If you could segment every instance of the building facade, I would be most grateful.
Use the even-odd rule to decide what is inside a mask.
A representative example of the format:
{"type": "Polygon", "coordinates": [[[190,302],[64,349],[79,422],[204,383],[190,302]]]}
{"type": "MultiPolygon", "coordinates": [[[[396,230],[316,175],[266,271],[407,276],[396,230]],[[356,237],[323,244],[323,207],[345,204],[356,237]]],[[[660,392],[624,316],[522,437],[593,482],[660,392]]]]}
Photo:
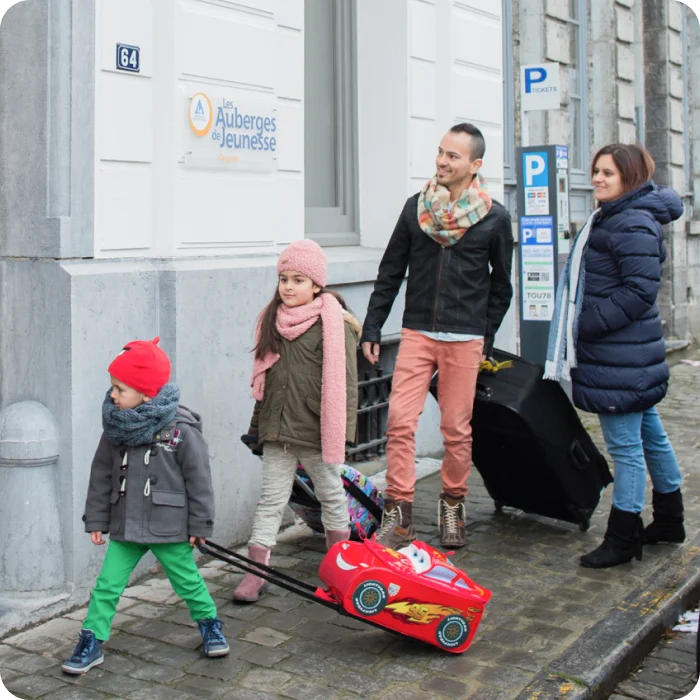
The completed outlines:
{"type": "MultiPolygon", "coordinates": [[[[437,145],[443,133],[456,121],[471,121],[482,127],[488,143],[484,170],[494,198],[503,199],[503,58],[501,5],[470,0],[24,0],[9,9],[0,26],[0,413],[0,489],[17,505],[0,512],[0,531],[25,537],[26,551],[0,559],[0,629],[19,625],[86,599],[103,554],[83,532],[82,516],[91,459],[101,431],[100,406],[108,386],[107,364],[128,339],[161,337],[185,404],[203,414],[217,496],[216,541],[243,542],[249,532],[260,480],[260,464],[238,440],[248,427],[252,405],[249,386],[254,319],[273,294],[277,253],[292,240],[310,236],[325,246],[330,260],[329,281],[362,317],[381,256],[406,198],[432,176],[437,145]]],[[[419,453],[440,452],[437,409],[429,398],[419,431],[419,453]]],[[[400,297],[385,328],[385,365],[390,369],[403,311],[400,297]]],[[[497,340],[500,347],[515,349],[515,323],[511,312],[497,340]]]]}
{"type": "Polygon", "coordinates": [[[656,161],[655,182],[672,186],[684,199],[685,216],[666,229],[668,257],[659,304],[668,338],[697,339],[700,335],[700,211],[695,205],[699,185],[700,149],[700,58],[698,17],[689,6],[677,0],[506,0],[502,1],[504,37],[504,155],[506,200],[515,222],[515,147],[521,143],[522,131],[519,114],[520,66],[546,61],[560,64],[561,109],[529,114],[529,144],[562,144],[570,148],[570,212],[572,232],[580,229],[594,206],[589,174],[591,156],[603,145],[618,141],[644,143],[656,161]]]}

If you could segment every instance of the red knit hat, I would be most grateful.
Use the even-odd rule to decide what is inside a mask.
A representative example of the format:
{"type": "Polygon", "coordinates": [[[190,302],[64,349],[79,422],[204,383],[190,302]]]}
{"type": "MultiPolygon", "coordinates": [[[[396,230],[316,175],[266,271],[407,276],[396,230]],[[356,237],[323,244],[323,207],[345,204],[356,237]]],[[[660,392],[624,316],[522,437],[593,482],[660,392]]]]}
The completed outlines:
{"type": "Polygon", "coordinates": [[[308,277],[318,286],[325,287],[327,278],[327,257],[322,248],[315,242],[309,239],[304,239],[293,242],[281,252],[277,265],[278,275],[284,271],[293,271],[298,272],[308,277]]]}
{"type": "Polygon", "coordinates": [[[109,374],[133,389],[150,397],[155,397],[164,385],[169,381],[171,370],[171,364],[167,355],[158,345],[161,338],[157,337],[150,341],[138,340],[128,343],[112,362],[108,369],[109,374]]]}

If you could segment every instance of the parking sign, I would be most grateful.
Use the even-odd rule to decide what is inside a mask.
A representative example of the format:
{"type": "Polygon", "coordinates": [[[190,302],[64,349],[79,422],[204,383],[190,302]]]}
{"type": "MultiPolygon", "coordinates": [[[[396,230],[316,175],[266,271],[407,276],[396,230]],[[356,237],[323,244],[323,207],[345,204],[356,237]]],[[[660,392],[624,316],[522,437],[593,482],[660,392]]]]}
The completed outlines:
{"type": "Polygon", "coordinates": [[[542,64],[521,66],[521,99],[523,111],[560,109],[560,98],[559,63],[544,63],[542,64]]]}

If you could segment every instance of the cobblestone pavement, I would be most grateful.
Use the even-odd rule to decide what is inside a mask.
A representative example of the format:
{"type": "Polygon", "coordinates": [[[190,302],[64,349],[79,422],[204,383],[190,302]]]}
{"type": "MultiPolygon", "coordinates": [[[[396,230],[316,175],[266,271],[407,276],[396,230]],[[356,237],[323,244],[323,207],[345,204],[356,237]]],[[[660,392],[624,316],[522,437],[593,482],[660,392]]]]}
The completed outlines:
{"type": "MultiPolygon", "coordinates": [[[[627,700],[631,698],[639,700],[677,700],[686,696],[695,687],[697,633],[671,632],[665,635],[648,656],[630,676],[617,686],[610,700],[627,700]]],[[[700,688],[695,692],[700,693],[700,688]]]]}
{"type": "MultiPolygon", "coordinates": [[[[615,686],[654,646],[663,632],[697,599],[700,588],[700,494],[698,408],[700,401],[700,369],[685,365],[673,367],[671,389],[660,409],[683,467],[688,539],[683,546],[646,547],[643,560],[607,570],[582,569],[576,559],[599,543],[605,528],[611,489],[607,489],[587,534],[576,526],[507,509],[498,515],[474,469],[468,501],[468,545],[452,557],[473,579],[494,592],[472,646],[460,657],[369,626],[277,589],[258,604],[241,608],[230,603],[231,592],[241,577],[218,561],[202,561],[202,570],[219,607],[232,652],[226,659],[209,660],[199,657],[200,638],[184,606],[160,574],[127,589],[115,621],[114,635],[105,646],[105,664],[80,677],[63,676],[59,664],[72,650],[85,610],[78,610],[5,639],[0,644],[0,678],[16,697],[87,700],[114,697],[142,700],[206,698],[329,700],[354,697],[411,700],[430,698],[476,698],[484,700],[609,697],[615,686]]],[[[312,582],[325,547],[319,535],[286,539],[275,551],[272,565],[312,582]]],[[[415,508],[418,532],[427,541],[436,545],[436,503],[440,485],[436,474],[419,482],[415,508]]],[[[692,672],[676,658],[655,658],[649,672],[682,678],[692,688],[692,672]]],[[[584,419],[599,443],[601,434],[590,415],[584,419]]],[[[654,690],[636,697],[653,700],[663,697],[654,690]]]]}

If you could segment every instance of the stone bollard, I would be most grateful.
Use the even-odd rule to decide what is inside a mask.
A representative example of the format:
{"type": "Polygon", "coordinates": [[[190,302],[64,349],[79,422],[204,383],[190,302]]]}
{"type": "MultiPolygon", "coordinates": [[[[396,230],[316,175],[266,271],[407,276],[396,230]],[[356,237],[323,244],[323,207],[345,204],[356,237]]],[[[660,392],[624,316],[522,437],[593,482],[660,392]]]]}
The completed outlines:
{"type": "Polygon", "coordinates": [[[0,548],[0,594],[47,591],[61,587],[65,581],[63,550],[56,477],[56,469],[59,450],[58,428],[50,411],[43,404],[33,401],[23,401],[9,406],[0,412],[0,535],[3,544],[0,548]]]}

